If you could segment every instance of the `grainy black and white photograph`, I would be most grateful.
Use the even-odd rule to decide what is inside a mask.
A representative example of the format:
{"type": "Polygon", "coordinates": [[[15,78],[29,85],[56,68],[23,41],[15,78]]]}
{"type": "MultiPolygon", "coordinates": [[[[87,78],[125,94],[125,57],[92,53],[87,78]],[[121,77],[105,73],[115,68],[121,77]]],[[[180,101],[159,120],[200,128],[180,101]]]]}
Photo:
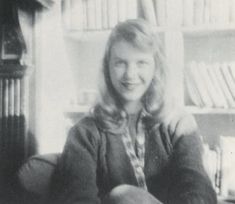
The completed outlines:
{"type": "Polygon", "coordinates": [[[235,0],[0,0],[0,204],[226,204],[235,203],[235,0]]]}

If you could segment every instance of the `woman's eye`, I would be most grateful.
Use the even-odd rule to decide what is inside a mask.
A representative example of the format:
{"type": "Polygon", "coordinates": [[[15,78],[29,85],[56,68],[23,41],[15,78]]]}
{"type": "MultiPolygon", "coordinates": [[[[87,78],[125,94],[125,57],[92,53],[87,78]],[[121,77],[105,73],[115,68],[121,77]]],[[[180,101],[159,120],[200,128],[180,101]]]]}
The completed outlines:
{"type": "Polygon", "coordinates": [[[127,64],[123,61],[116,61],[115,63],[115,67],[125,67],[126,65],[127,64]]]}
{"type": "Polygon", "coordinates": [[[141,60],[137,62],[138,66],[141,67],[148,65],[148,62],[144,60],[141,60]]]}

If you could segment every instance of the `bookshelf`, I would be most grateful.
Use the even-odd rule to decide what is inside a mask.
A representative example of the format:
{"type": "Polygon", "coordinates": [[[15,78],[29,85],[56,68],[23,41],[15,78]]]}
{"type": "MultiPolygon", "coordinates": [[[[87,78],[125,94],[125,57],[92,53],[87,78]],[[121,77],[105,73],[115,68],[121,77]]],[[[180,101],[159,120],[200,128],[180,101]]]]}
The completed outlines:
{"type": "MultiPolygon", "coordinates": [[[[75,76],[86,79],[85,75],[90,75],[90,85],[85,85],[78,82],[78,88],[89,89],[96,90],[98,78],[93,72],[98,73],[99,65],[103,56],[105,43],[112,27],[118,22],[126,19],[139,17],[144,18],[150,22],[154,28],[163,38],[167,62],[170,69],[169,78],[169,92],[172,93],[172,99],[181,105],[184,105],[188,111],[194,114],[205,142],[213,149],[219,145],[221,135],[235,135],[235,69],[235,0],[170,0],[166,1],[162,0],[137,0],[125,1],[127,6],[124,6],[124,1],[112,0],[95,0],[79,1],[80,6],[80,10],[82,16],[77,23],[76,11],[69,9],[71,4],[77,0],[71,0],[63,7],[65,36],[70,54],[73,58],[71,63],[76,72],[75,76]],[[198,102],[198,98],[202,98],[202,94],[196,85],[192,85],[192,80],[200,84],[202,89],[208,90],[205,93],[211,102],[209,103],[205,101],[198,102]],[[98,2],[102,5],[93,13],[102,12],[95,17],[88,16],[91,15],[89,8],[93,9],[98,2]],[[136,8],[138,12],[134,12],[129,16],[119,11],[128,11],[131,4],[133,4],[132,10],[136,8]],[[109,8],[107,5],[111,2],[118,7],[110,9],[114,12],[108,12],[109,8]],[[93,22],[89,26],[89,19],[101,18],[101,22],[93,22]],[[194,71],[200,71],[200,76],[196,80],[194,71]],[[191,75],[193,80],[188,79],[190,69],[194,70],[191,75]],[[90,53],[92,50],[92,61],[86,60],[86,56],[91,57],[90,53]],[[204,83],[200,83],[198,79],[204,79],[204,83]],[[71,52],[77,50],[78,55],[71,52]],[[87,67],[87,71],[83,71],[83,67],[87,67]],[[111,20],[107,23],[107,17],[111,20]],[[197,96],[195,96],[195,90],[197,90],[197,96]],[[190,88],[187,86],[194,86],[190,88]]],[[[81,116],[83,112],[89,110],[89,106],[77,104],[76,106],[69,107],[66,116],[75,118],[81,116]]]]}

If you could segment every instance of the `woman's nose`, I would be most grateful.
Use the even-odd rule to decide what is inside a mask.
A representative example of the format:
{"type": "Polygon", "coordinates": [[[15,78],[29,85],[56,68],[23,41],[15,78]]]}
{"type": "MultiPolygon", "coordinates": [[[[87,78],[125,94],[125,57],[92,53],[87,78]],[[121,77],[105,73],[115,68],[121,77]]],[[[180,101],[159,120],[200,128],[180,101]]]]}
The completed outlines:
{"type": "Polygon", "coordinates": [[[125,74],[126,78],[130,79],[135,77],[135,76],[137,73],[137,68],[135,63],[129,63],[126,68],[126,70],[125,74]]]}

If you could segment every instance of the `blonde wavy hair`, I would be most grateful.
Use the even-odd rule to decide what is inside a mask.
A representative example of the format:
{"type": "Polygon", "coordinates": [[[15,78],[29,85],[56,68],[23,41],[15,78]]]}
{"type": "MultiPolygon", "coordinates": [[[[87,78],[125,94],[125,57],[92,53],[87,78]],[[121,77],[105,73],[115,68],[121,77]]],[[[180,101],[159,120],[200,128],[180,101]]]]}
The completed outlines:
{"type": "Polygon", "coordinates": [[[99,89],[100,93],[100,97],[96,105],[94,110],[98,115],[98,117],[102,115],[109,116],[114,120],[118,120],[122,118],[126,115],[121,102],[120,97],[116,91],[113,86],[110,78],[109,67],[109,63],[111,51],[112,47],[115,46],[115,43],[123,40],[130,44],[138,49],[145,51],[152,51],[155,63],[155,74],[151,83],[148,89],[142,98],[142,102],[143,106],[148,113],[151,114],[158,112],[164,104],[164,99],[166,82],[167,68],[161,39],[158,33],[154,31],[152,27],[143,19],[133,19],[123,22],[119,23],[112,31],[107,42],[104,56],[103,60],[100,85],[99,89]]]}

